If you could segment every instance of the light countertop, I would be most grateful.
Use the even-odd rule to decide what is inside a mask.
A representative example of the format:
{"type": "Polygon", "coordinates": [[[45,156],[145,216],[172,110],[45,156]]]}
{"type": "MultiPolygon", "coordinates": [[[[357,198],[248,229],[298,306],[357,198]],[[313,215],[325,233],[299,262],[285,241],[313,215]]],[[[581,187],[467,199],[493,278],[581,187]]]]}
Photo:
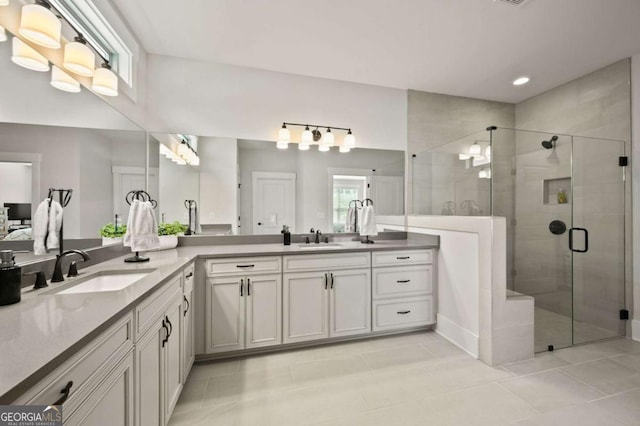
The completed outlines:
{"type": "Polygon", "coordinates": [[[0,331],[3,343],[0,348],[0,404],[10,404],[21,395],[110,325],[133,308],[136,304],[192,261],[199,258],[234,257],[274,255],[287,255],[389,250],[438,248],[434,245],[420,241],[404,240],[382,240],[370,245],[357,242],[339,242],[340,247],[317,249],[302,249],[294,242],[290,247],[279,244],[253,244],[179,247],[175,249],[147,253],[150,262],[138,263],[124,263],[123,259],[129,255],[113,259],[81,270],[80,277],[51,285],[45,289],[38,290],[24,289],[20,303],[0,307],[0,331]],[[152,270],[148,275],[122,290],[96,293],[44,294],[57,287],[69,287],[72,282],[94,272],[113,270],[152,270]]]}

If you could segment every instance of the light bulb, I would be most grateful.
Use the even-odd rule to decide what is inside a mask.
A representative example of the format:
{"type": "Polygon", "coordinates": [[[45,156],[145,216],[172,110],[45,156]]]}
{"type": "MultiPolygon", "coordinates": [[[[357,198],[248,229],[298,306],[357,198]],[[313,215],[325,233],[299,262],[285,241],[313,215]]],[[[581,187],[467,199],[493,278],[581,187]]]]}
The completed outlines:
{"type": "Polygon", "coordinates": [[[4,42],[7,41],[7,37],[6,32],[4,27],[0,26],[0,42],[4,42]]]}
{"type": "Polygon", "coordinates": [[[94,75],[95,61],[95,55],[87,45],[82,37],[76,37],[74,42],[71,42],[65,45],[64,52],[63,67],[67,70],[79,75],[87,77],[91,77],[94,75]]]}
{"type": "Polygon", "coordinates": [[[29,4],[22,7],[20,27],[18,31],[20,35],[32,42],[44,47],[55,49],[60,48],[61,26],[61,22],[53,12],[47,8],[39,4],[29,4]]]}
{"type": "Polygon", "coordinates": [[[472,156],[479,156],[481,153],[481,146],[476,142],[470,146],[469,151],[469,155],[472,156]]]}
{"type": "Polygon", "coordinates": [[[356,146],[356,142],[355,137],[352,133],[350,129],[349,128],[348,133],[345,137],[343,142],[343,146],[351,148],[353,148],[356,146]]]}
{"type": "Polygon", "coordinates": [[[77,93],[81,91],[80,83],[72,77],[56,66],[54,64],[52,67],[52,72],[51,85],[56,88],[63,91],[73,93],[77,93]]]}
{"type": "Polygon", "coordinates": [[[302,134],[301,139],[301,145],[310,145],[313,141],[313,135],[309,128],[309,126],[306,126],[306,127],[302,134]]]}
{"type": "Polygon", "coordinates": [[[339,152],[342,153],[346,153],[350,152],[351,148],[347,146],[343,145],[339,147],[339,152]]]}
{"type": "Polygon", "coordinates": [[[28,69],[41,72],[49,71],[49,64],[47,59],[42,55],[18,38],[14,37],[12,41],[12,55],[11,60],[16,64],[28,69]]]}
{"type": "Polygon", "coordinates": [[[288,143],[290,140],[290,132],[287,128],[285,123],[284,125],[284,122],[278,134],[278,142],[284,142],[288,143]]]}
{"type": "Polygon", "coordinates": [[[330,147],[328,145],[324,145],[320,144],[318,147],[318,150],[321,152],[326,152],[330,151],[330,147]]]}
{"type": "Polygon", "coordinates": [[[332,133],[330,128],[328,128],[324,135],[320,144],[328,147],[333,146],[335,141],[333,133],[332,133]]]}
{"type": "Polygon", "coordinates": [[[92,82],[92,90],[104,96],[118,96],[118,76],[113,72],[108,64],[103,64],[102,67],[95,69],[92,82]]]}

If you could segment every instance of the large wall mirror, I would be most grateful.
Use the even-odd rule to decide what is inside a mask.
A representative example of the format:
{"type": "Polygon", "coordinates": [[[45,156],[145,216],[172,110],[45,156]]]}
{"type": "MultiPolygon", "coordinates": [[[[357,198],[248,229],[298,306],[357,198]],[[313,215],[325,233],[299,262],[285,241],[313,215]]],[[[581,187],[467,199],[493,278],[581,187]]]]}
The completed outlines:
{"type": "Polygon", "coordinates": [[[382,150],[358,148],[348,153],[339,153],[337,147],[327,152],[319,152],[314,145],[307,151],[300,151],[294,143],[287,150],[277,149],[275,142],[177,134],[173,135],[150,133],[151,151],[158,153],[159,171],[150,170],[150,181],[157,179],[157,183],[150,184],[150,188],[157,188],[159,219],[166,222],[178,221],[185,224],[191,223],[198,234],[279,234],[283,225],[288,225],[293,233],[307,233],[312,228],[331,233],[345,232],[347,211],[351,200],[372,199],[377,216],[404,216],[404,151],[382,150]],[[190,164],[178,155],[180,145],[196,145],[200,164],[190,164]],[[197,225],[189,206],[187,200],[195,201],[197,208],[197,225]]]}
{"type": "Polygon", "coordinates": [[[146,135],[144,131],[98,97],[84,88],[80,93],[66,93],[50,86],[51,73],[47,72],[35,72],[20,67],[11,62],[11,42],[0,43],[0,92],[2,96],[0,104],[0,208],[8,207],[8,214],[3,215],[0,233],[0,249],[29,250],[32,246],[30,240],[33,215],[39,203],[47,197],[49,188],[73,189],[72,198],[64,210],[64,237],[65,249],[76,246],[99,245],[99,231],[102,226],[113,221],[116,213],[126,217],[127,207],[123,197],[128,190],[135,188],[144,189],[146,181],[146,135]]]}

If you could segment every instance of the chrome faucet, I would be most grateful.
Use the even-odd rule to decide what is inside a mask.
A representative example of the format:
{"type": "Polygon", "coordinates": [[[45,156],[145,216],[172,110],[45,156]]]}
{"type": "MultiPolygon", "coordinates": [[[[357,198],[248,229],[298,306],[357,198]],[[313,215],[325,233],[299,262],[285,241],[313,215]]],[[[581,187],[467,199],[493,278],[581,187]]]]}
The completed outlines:
{"type": "MultiPolygon", "coordinates": [[[[62,271],[62,261],[65,256],[73,254],[78,254],[82,256],[82,261],[90,260],[90,256],[85,251],[81,250],[67,250],[61,254],[57,256],[57,257],[51,282],[60,282],[64,281],[64,277],[62,271]]],[[[75,261],[70,264],[68,276],[69,277],[77,276],[78,275],[76,263],[75,261]]]]}

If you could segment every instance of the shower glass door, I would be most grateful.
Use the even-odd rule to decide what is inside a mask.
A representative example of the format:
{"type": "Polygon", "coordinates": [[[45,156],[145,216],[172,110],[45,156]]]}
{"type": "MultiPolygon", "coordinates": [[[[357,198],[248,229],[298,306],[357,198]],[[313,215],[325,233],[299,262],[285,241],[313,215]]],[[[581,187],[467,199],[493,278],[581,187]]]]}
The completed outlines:
{"type": "Polygon", "coordinates": [[[498,128],[492,132],[492,175],[491,179],[492,215],[507,217],[507,284],[510,296],[527,295],[535,299],[534,323],[535,339],[534,348],[537,353],[625,334],[624,321],[620,321],[620,311],[625,305],[625,195],[624,168],[619,165],[620,158],[625,156],[625,142],[530,131],[498,128]]]}
{"type": "Polygon", "coordinates": [[[573,137],[572,158],[572,213],[573,219],[572,242],[573,298],[573,343],[578,344],[623,335],[625,324],[620,318],[620,311],[625,305],[625,183],[624,178],[625,168],[620,166],[620,158],[625,156],[625,144],[621,141],[573,137]]]}

